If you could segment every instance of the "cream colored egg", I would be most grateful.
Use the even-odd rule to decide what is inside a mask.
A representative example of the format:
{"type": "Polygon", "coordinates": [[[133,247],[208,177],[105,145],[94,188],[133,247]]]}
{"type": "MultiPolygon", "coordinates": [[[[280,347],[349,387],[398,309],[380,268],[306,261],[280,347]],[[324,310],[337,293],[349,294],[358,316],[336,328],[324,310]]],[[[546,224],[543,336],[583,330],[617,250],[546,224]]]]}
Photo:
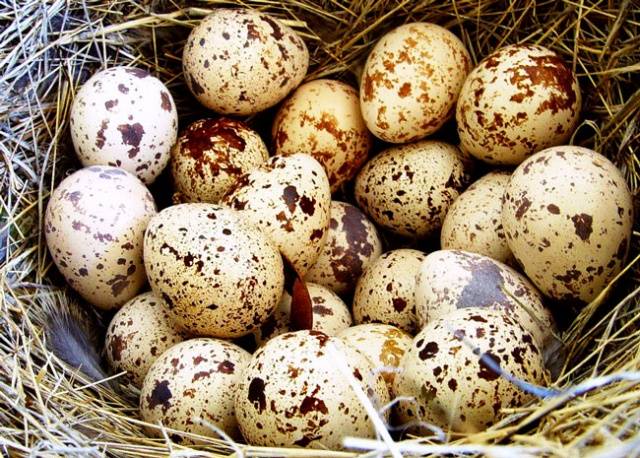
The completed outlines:
{"type": "Polygon", "coordinates": [[[573,146],[557,146],[542,151],[529,158],[514,171],[506,190],[502,214],[505,233],[510,249],[528,277],[546,295],[559,302],[565,302],[569,305],[579,305],[591,302],[622,269],[629,249],[634,218],[632,196],[622,174],[607,158],[589,149],[573,146]]]}
{"type": "Polygon", "coordinates": [[[366,356],[338,339],[317,331],[300,331],[281,335],[271,340],[256,352],[243,375],[236,394],[235,408],[239,427],[246,441],[253,445],[277,447],[299,447],[336,450],[342,448],[342,439],[347,436],[375,438],[375,428],[364,407],[338,366],[337,359],[352,373],[355,380],[378,408],[389,402],[388,390],[381,376],[373,373],[373,366],[366,356]]]}
{"type": "Polygon", "coordinates": [[[234,187],[239,177],[263,164],[269,157],[268,151],[260,136],[243,122],[226,118],[198,120],[189,125],[178,139],[171,152],[171,171],[176,190],[183,195],[183,202],[201,202],[216,203],[234,187]]]}
{"type": "Polygon", "coordinates": [[[228,338],[246,335],[262,324],[275,309],[283,293],[284,279],[282,259],[276,248],[264,234],[234,211],[212,204],[183,204],[166,208],[150,221],[144,240],[144,258],[150,285],[154,292],[166,301],[178,326],[193,335],[228,338]]]}
{"type": "Polygon", "coordinates": [[[365,269],[357,284],[354,294],[352,309],[355,323],[380,323],[392,325],[412,334],[416,331],[417,323],[415,312],[415,296],[416,278],[423,260],[426,255],[420,251],[411,249],[397,249],[383,254],[365,269]]]}
{"type": "MultiPolygon", "coordinates": [[[[162,354],[150,369],[144,381],[140,397],[140,411],[143,421],[192,434],[194,435],[170,433],[171,440],[177,444],[204,444],[207,440],[193,435],[220,438],[217,427],[233,438],[239,439],[234,407],[234,398],[242,375],[251,357],[249,353],[232,343],[216,339],[206,338],[198,338],[179,343],[162,354]]],[[[157,437],[164,437],[161,428],[146,427],[148,432],[157,437]]]]}
{"type": "Polygon", "coordinates": [[[352,179],[366,160],[372,143],[371,136],[362,118],[357,91],[352,87],[339,81],[326,79],[320,79],[303,84],[281,105],[273,123],[272,134],[275,154],[293,154],[301,152],[310,154],[325,167],[331,186],[332,192],[337,190],[342,184],[352,179]]]}
{"type": "Polygon", "coordinates": [[[367,58],[362,76],[360,99],[362,113],[369,130],[380,139],[394,143],[407,143],[421,139],[435,132],[453,115],[459,92],[471,67],[470,57],[463,43],[451,32],[435,24],[421,22],[405,24],[384,35],[377,43],[367,58]]]}
{"type": "Polygon", "coordinates": [[[186,82],[194,96],[206,107],[222,114],[247,115],[257,113],[277,104],[292,90],[301,83],[306,74],[309,63],[309,54],[304,41],[290,28],[274,17],[256,10],[216,8],[193,29],[188,38],[183,53],[183,69],[186,82]]]}
{"type": "Polygon", "coordinates": [[[492,164],[518,164],[534,153],[548,147],[565,143],[570,137],[578,123],[581,107],[581,95],[577,80],[570,67],[555,53],[541,46],[529,44],[502,47],[483,60],[469,75],[461,91],[457,106],[456,117],[461,148],[479,159],[492,164]]]}
{"type": "Polygon", "coordinates": [[[338,294],[348,294],[352,292],[364,269],[382,254],[382,244],[374,224],[356,207],[350,204],[333,200],[331,204],[329,230],[320,257],[307,273],[305,280],[326,286],[338,294]]]}
{"type": "Polygon", "coordinates": [[[308,154],[296,154],[289,156],[276,156],[269,159],[263,166],[241,177],[237,186],[222,202],[239,211],[269,237],[280,250],[281,254],[290,262],[299,275],[303,277],[320,256],[329,226],[331,197],[328,179],[321,164],[308,154]]]}
{"type": "Polygon", "coordinates": [[[487,174],[475,182],[456,199],[449,209],[444,219],[440,237],[442,249],[456,249],[481,254],[502,262],[509,262],[513,259],[505,237],[501,215],[504,192],[510,176],[510,172],[502,171],[495,171],[487,174]]]}
{"type": "Polygon", "coordinates": [[[178,131],[178,120],[176,106],[168,89],[161,81],[142,69],[125,67],[115,67],[99,72],[89,79],[77,93],[72,106],[70,120],[70,132],[76,153],[84,166],[97,165],[107,165],[120,167],[134,174],[147,184],[152,183],[168,164],[171,146],[175,143],[178,131]]]}
{"type": "Polygon", "coordinates": [[[442,142],[426,140],[416,143],[393,147],[384,151],[367,162],[356,178],[355,187],[355,197],[359,206],[379,225],[397,234],[412,237],[424,237],[440,229],[443,220],[450,206],[462,191],[465,184],[466,178],[463,165],[456,147],[442,142]]]}
{"type": "Polygon", "coordinates": [[[107,166],[92,166],[78,171],[69,176],[53,191],[45,213],[44,229],[47,245],[54,262],[67,281],[85,300],[99,308],[107,310],[118,308],[136,295],[146,281],[142,256],[144,232],[150,219],[156,214],[156,207],[152,196],[142,182],[133,175],[119,168],[107,166]]]}
{"type": "Polygon", "coordinates": [[[502,370],[531,384],[546,385],[549,378],[543,364],[541,353],[532,335],[511,318],[497,310],[468,308],[455,311],[445,317],[432,321],[414,338],[413,344],[402,360],[394,385],[397,395],[414,399],[399,401],[399,419],[404,423],[423,421],[447,430],[468,433],[479,432],[496,422],[501,417],[501,409],[518,407],[531,400],[534,396],[521,390],[514,384],[496,373],[486,361],[492,362],[502,370]]]}
{"type": "Polygon", "coordinates": [[[552,342],[555,329],[554,320],[549,310],[545,308],[542,296],[526,278],[506,265],[482,255],[456,250],[441,250],[428,254],[420,266],[416,281],[415,295],[416,313],[421,328],[434,320],[446,316],[456,310],[470,307],[498,309],[520,324],[534,337],[541,349],[548,342],[552,342]]]}

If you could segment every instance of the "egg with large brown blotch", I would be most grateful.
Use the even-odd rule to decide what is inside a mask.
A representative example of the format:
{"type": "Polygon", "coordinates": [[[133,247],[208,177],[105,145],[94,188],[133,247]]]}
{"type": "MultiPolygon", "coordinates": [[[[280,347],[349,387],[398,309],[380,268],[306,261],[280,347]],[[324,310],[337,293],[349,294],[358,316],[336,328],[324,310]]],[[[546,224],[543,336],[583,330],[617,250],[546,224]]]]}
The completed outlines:
{"type": "MultiPolygon", "coordinates": [[[[144,421],[191,434],[193,435],[170,434],[173,442],[187,445],[206,443],[206,437],[220,437],[215,428],[219,428],[232,438],[240,439],[234,409],[234,397],[243,373],[251,357],[249,353],[234,344],[222,340],[207,338],[198,338],[179,343],[163,353],[151,367],[144,381],[140,396],[140,413],[144,421]]],[[[163,429],[147,427],[147,431],[153,436],[163,437],[163,429]]]]}
{"type": "Polygon", "coordinates": [[[538,45],[522,44],[500,48],[484,59],[468,76],[460,93],[456,111],[456,117],[461,149],[488,163],[516,165],[529,156],[548,147],[562,144],[568,140],[578,123],[581,107],[581,95],[577,80],[571,69],[555,52],[538,45]]]}
{"type": "Polygon", "coordinates": [[[382,244],[375,226],[360,209],[350,204],[333,200],[331,204],[329,230],[320,257],[307,273],[305,279],[328,287],[338,294],[342,295],[351,293],[364,269],[382,254],[382,244]]]}
{"type": "Polygon", "coordinates": [[[154,292],[166,301],[177,325],[182,329],[193,335],[229,338],[247,335],[262,324],[275,309],[283,293],[284,285],[284,269],[281,257],[277,249],[263,233],[233,210],[211,204],[193,203],[173,206],[162,211],[149,222],[144,241],[144,259],[150,284],[154,292]]]}
{"type": "Polygon", "coordinates": [[[393,232],[404,236],[420,238],[427,236],[440,229],[444,218],[452,203],[462,191],[466,183],[465,171],[457,148],[444,142],[426,140],[420,142],[389,148],[367,162],[356,178],[355,185],[355,197],[358,204],[377,224],[393,232]]]}
{"type": "Polygon", "coordinates": [[[513,173],[506,190],[502,214],[505,233],[510,249],[526,274],[543,293],[556,301],[576,305],[583,305],[593,300],[623,268],[630,244],[634,217],[632,196],[621,172],[605,157],[589,149],[575,146],[556,146],[537,153],[526,160],[513,173]]]}
{"type": "Polygon", "coordinates": [[[366,356],[337,338],[330,337],[320,331],[299,331],[281,335],[269,341],[255,353],[243,375],[236,394],[235,407],[239,427],[246,441],[251,445],[278,447],[302,447],[318,449],[341,449],[343,438],[349,436],[372,438],[377,434],[365,408],[338,367],[335,358],[339,358],[377,408],[389,403],[389,394],[383,378],[374,372],[373,366],[366,356]]]}
{"type": "Polygon", "coordinates": [[[46,242],[54,262],[70,286],[86,300],[97,307],[105,310],[118,308],[137,294],[146,281],[143,260],[143,238],[148,222],[157,213],[152,195],[138,178],[122,169],[108,166],[92,166],[80,170],[65,178],[53,192],[46,209],[44,224],[46,242]]]}
{"type": "Polygon", "coordinates": [[[269,159],[264,165],[241,177],[235,189],[223,199],[223,203],[238,211],[268,236],[279,249],[281,253],[292,265],[302,278],[320,256],[329,227],[331,197],[329,182],[321,164],[311,156],[306,154],[295,154],[288,156],[276,156],[269,159]]]}
{"type": "Polygon", "coordinates": [[[371,136],[362,118],[357,91],[352,87],[339,81],[326,79],[320,79],[303,84],[281,105],[273,123],[272,135],[275,154],[309,153],[325,167],[331,186],[332,192],[336,191],[341,185],[354,177],[367,158],[372,142],[371,136]]]}
{"type": "Polygon", "coordinates": [[[471,67],[470,57],[464,45],[453,33],[442,27],[431,23],[418,22],[403,25],[392,30],[381,38],[370,53],[364,67],[360,92],[360,101],[363,116],[368,127],[374,135],[385,141],[393,143],[407,143],[421,139],[435,132],[453,115],[459,92],[471,67]]]}
{"type": "Polygon", "coordinates": [[[425,422],[452,431],[471,433],[485,430],[500,418],[501,409],[519,407],[533,399],[533,395],[525,392],[494,370],[490,362],[500,370],[531,384],[544,385],[548,384],[548,375],[544,367],[541,352],[532,335],[514,320],[498,310],[468,308],[455,311],[446,316],[431,322],[414,338],[413,344],[402,360],[394,384],[396,395],[412,399],[401,399],[397,407],[401,423],[425,422]]]}
{"type": "Polygon", "coordinates": [[[189,125],[178,139],[171,152],[171,171],[175,187],[186,202],[201,202],[216,203],[234,187],[239,177],[261,165],[268,159],[269,153],[260,136],[243,122],[226,118],[198,120],[189,125]]]}
{"type": "Polygon", "coordinates": [[[176,139],[178,131],[178,119],[176,107],[170,92],[162,82],[142,69],[126,67],[114,67],[96,73],[82,86],[76,95],[71,109],[70,124],[71,136],[76,153],[84,166],[97,165],[107,165],[120,167],[135,175],[147,184],[152,183],[164,169],[169,160],[170,150],[176,139]]]}
{"type": "Polygon", "coordinates": [[[208,108],[222,114],[245,115],[255,114],[277,104],[292,90],[300,84],[305,76],[309,65],[309,54],[303,39],[276,18],[266,13],[249,9],[216,8],[192,30],[186,42],[183,54],[183,70],[187,85],[198,101],[208,108]]]}

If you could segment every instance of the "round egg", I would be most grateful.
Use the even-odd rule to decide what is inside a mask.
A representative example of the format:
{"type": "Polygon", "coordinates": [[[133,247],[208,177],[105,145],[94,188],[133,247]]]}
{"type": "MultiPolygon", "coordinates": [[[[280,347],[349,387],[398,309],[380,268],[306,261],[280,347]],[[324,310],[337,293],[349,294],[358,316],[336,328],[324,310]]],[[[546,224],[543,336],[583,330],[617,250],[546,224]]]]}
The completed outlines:
{"type": "Polygon", "coordinates": [[[499,419],[501,409],[519,407],[535,397],[523,391],[493,370],[491,361],[501,370],[532,384],[545,385],[549,382],[540,351],[531,334],[513,319],[498,310],[468,308],[455,311],[445,317],[430,322],[413,340],[413,344],[402,360],[394,384],[396,395],[413,398],[399,401],[398,408],[400,420],[405,423],[421,421],[452,431],[471,433],[482,431],[499,419]]]}
{"type": "Polygon", "coordinates": [[[472,307],[498,309],[523,326],[528,332],[532,334],[541,348],[552,340],[555,327],[554,320],[550,312],[545,308],[541,294],[525,277],[506,265],[482,255],[456,250],[442,250],[430,253],[422,262],[416,279],[415,298],[417,319],[421,328],[436,319],[446,316],[456,310],[472,307]]]}
{"type": "Polygon", "coordinates": [[[277,104],[291,91],[301,83],[306,74],[309,63],[309,54],[304,41],[290,28],[274,17],[257,10],[217,8],[200,22],[190,33],[183,52],[183,69],[186,82],[194,96],[206,107],[222,114],[249,115],[262,111],[277,104]]]}
{"type": "Polygon", "coordinates": [[[365,409],[336,363],[336,357],[352,373],[355,380],[378,408],[389,402],[389,395],[384,381],[380,375],[373,372],[373,366],[366,356],[337,338],[332,338],[319,331],[300,331],[281,335],[269,341],[255,353],[243,375],[236,394],[235,408],[239,427],[246,441],[251,445],[277,447],[299,447],[336,450],[342,448],[342,439],[347,436],[374,438],[376,434],[374,426],[365,409]]]}
{"type": "Polygon", "coordinates": [[[169,91],[163,83],[142,69],[126,67],[114,67],[96,73],[78,91],[72,105],[70,119],[70,130],[74,148],[83,166],[98,165],[107,165],[120,167],[134,174],[147,184],[152,183],[166,166],[169,160],[171,147],[175,143],[178,131],[178,120],[176,107],[169,91]]]}
{"type": "Polygon", "coordinates": [[[171,171],[176,191],[180,193],[184,202],[203,202],[216,203],[234,187],[239,177],[263,164],[269,157],[268,151],[260,136],[243,122],[226,118],[198,120],[189,125],[178,139],[171,152],[171,171]]]}
{"type": "MultiPolygon", "coordinates": [[[[305,282],[311,301],[313,330],[322,332],[330,336],[336,335],[343,330],[349,328],[353,323],[350,310],[341,298],[328,288],[314,283],[305,282]]],[[[258,345],[262,345],[269,340],[277,336],[290,331],[291,296],[285,292],[276,310],[260,328],[254,332],[255,341],[258,345]]]]}
{"type": "Polygon", "coordinates": [[[309,269],[317,260],[321,253],[329,226],[331,197],[328,179],[321,164],[308,154],[295,154],[288,156],[276,156],[269,159],[264,165],[241,177],[236,188],[224,198],[223,202],[232,208],[239,211],[269,237],[280,250],[281,254],[290,262],[300,277],[304,276],[309,269]]]}
{"type": "MultiPolygon", "coordinates": [[[[233,438],[238,439],[239,435],[234,410],[234,398],[244,371],[251,358],[250,354],[241,348],[229,342],[210,338],[198,338],[179,343],[162,354],[151,367],[145,378],[140,397],[140,412],[143,420],[151,424],[162,426],[191,434],[168,433],[173,442],[186,445],[204,443],[205,439],[196,436],[219,438],[219,433],[212,427],[217,427],[233,438]]],[[[162,429],[147,427],[148,432],[157,437],[163,437],[162,429]]]]}
{"type": "Polygon", "coordinates": [[[470,57],[463,43],[451,32],[435,24],[427,23],[409,23],[393,29],[379,40],[367,58],[362,75],[360,93],[362,114],[369,130],[380,139],[393,143],[407,143],[421,139],[435,132],[453,115],[459,92],[471,67],[470,57]]]}
{"type": "Polygon", "coordinates": [[[174,324],[168,307],[164,300],[150,292],[139,295],[127,302],[113,317],[108,327],[105,339],[105,352],[108,363],[114,373],[126,371],[125,379],[140,388],[150,367],[165,350],[185,339],[185,335],[178,330],[174,324]]]}
{"type": "Polygon", "coordinates": [[[417,321],[415,313],[415,296],[416,278],[425,255],[421,251],[410,249],[398,249],[384,253],[369,266],[364,271],[357,284],[354,294],[352,308],[355,323],[380,323],[392,325],[412,334],[416,331],[417,321]]]}
{"type": "Polygon", "coordinates": [[[355,182],[355,197],[358,204],[377,224],[397,234],[412,237],[425,237],[440,229],[443,220],[450,206],[462,191],[466,181],[464,168],[456,147],[442,142],[426,140],[421,142],[389,148],[367,162],[358,175],[355,182]]]}
{"type": "Polygon", "coordinates": [[[632,196],[622,174],[607,158],[591,150],[575,146],[557,146],[542,151],[525,160],[513,173],[506,190],[502,216],[505,233],[510,249],[526,274],[543,293],[556,301],[576,305],[585,304],[593,300],[622,269],[628,252],[634,218],[632,196]]]}
{"type": "Polygon", "coordinates": [[[47,246],[54,262],[70,286],[74,289],[88,302],[101,309],[107,310],[118,308],[137,294],[146,281],[142,255],[144,232],[150,219],[156,214],[156,207],[152,196],[142,182],[133,175],[119,168],[108,166],[92,166],[80,170],[65,178],[53,192],[48,203],[44,220],[44,229],[47,246]]]}
{"type": "Polygon", "coordinates": [[[344,183],[352,179],[366,160],[372,143],[371,136],[362,118],[357,91],[352,87],[339,81],[324,79],[320,79],[303,84],[281,105],[273,123],[272,134],[275,154],[289,155],[301,152],[310,154],[325,167],[333,193],[344,183]]]}
{"type": "Polygon", "coordinates": [[[381,374],[385,381],[389,390],[391,398],[394,400],[393,383],[402,358],[412,345],[412,336],[396,327],[384,324],[372,323],[353,326],[340,332],[338,337],[367,356],[376,370],[381,374]]]}
{"type": "Polygon", "coordinates": [[[440,237],[442,249],[456,249],[481,254],[502,262],[508,262],[512,260],[512,256],[508,246],[504,232],[501,215],[504,193],[511,174],[505,171],[496,171],[487,174],[475,182],[458,197],[450,207],[443,221],[440,237]]]}
{"type": "Polygon", "coordinates": [[[232,210],[212,204],[193,203],[173,206],[162,211],[150,221],[144,240],[144,259],[150,284],[154,292],[166,301],[178,326],[193,335],[228,338],[246,335],[262,324],[275,309],[283,293],[284,285],[284,269],[281,257],[276,248],[263,233],[232,210]]]}
{"type": "Polygon", "coordinates": [[[329,230],[319,258],[307,273],[305,279],[310,282],[314,282],[326,286],[338,294],[343,295],[352,293],[357,281],[365,268],[382,254],[382,244],[374,224],[356,206],[335,200],[331,202],[329,230]]]}
{"type": "Polygon", "coordinates": [[[470,73],[461,90],[456,112],[456,117],[461,148],[481,160],[493,164],[505,164],[516,165],[532,154],[548,147],[565,143],[570,137],[578,123],[581,106],[581,95],[577,80],[570,67],[565,64],[560,56],[550,50],[538,45],[522,44],[500,48],[486,58],[470,73]]]}

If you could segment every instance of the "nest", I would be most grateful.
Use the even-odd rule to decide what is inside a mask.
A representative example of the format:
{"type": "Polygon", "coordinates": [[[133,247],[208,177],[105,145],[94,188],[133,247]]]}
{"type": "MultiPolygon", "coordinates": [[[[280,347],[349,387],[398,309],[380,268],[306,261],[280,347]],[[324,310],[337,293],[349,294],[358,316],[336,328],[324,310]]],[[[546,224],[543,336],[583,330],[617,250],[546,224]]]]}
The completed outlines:
{"type": "MultiPolygon", "coordinates": [[[[170,86],[180,113],[182,126],[205,113],[186,90],[181,74],[181,51],[190,29],[214,7],[235,5],[261,9],[277,16],[303,35],[310,49],[312,65],[307,80],[328,76],[355,83],[367,54],[378,38],[394,27],[410,21],[431,21],[449,28],[464,41],[475,63],[499,46],[522,42],[541,44],[558,52],[578,75],[585,100],[581,122],[571,142],[592,148],[609,157],[623,172],[637,201],[640,184],[640,91],[640,5],[633,1],[591,1],[552,0],[503,2],[492,0],[459,0],[452,2],[305,0],[249,0],[205,2],[109,0],[88,0],[81,2],[25,0],[21,2],[0,1],[0,113],[0,178],[2,186],[0,216],[0,279],[3,295],[0,317],[0,447],[6,454],[163,456],[167,454],[209,456],[365,456],[347,452],[249,447],[214,438],[193,450],[172,443],[166,438],[148,439],[137,416],[136,393],[116,392],[104,384],[91,384],[48,350],[43,324],[51,307],[67,307],[70,298],[48,255],[40,227],[49,193],[68,171],[78,167],[68,135],[69,109],[76,90],[95,70],[116,65],[134,65],[148,70],[170,86]]],[[[599,298],[584,309],[563,336],[567,356],[554,387],[559,393],[505,413],[503,421],[482,433],[448,436],[445,441],[407,440],[396,444],[396,449],[412,454],[539,454],[565,456],[593,455],[624,456],[640,451],[640,283],[638,221],[627,266],[599,298]]],[[[373,442],[367,447],[388,450],[383,442],[373,442]]],[[[250,121],[259,127],[260,116],[250,121]]]]}

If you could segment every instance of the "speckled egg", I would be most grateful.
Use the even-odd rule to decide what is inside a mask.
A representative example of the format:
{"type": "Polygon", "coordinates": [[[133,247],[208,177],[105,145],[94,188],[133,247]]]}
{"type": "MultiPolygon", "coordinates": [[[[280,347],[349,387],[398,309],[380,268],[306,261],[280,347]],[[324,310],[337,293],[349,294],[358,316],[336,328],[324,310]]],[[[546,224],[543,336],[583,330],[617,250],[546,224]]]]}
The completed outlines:
{"type": "Polygon", "coordinates": [[[495,171],[487,174],[475,182],[456,199],[449,209],[443,221],[440,238],[442,249],[457,249],[480,254],[490,257],[501,262],[512,262],[512,255],[509,249],[504,232],[501,215],[502,205],[505,189],[510,177],[510,173],[506,171],[495,171]]]}
{"type": "Polygon", "coordinates": [[[470,57],[463,43],[451,32],[435,24],[427,23],[409,23],[401,26],[384,35],[369,54],[363,71],[360,92],[361,110],[367,126],[373,134],[383,140],[394,143],[406,143],[418,140],[437,131],[453,114],[459,92],[471,67],[470,57]]]}
{"type": "Polygon", "coordinates": [[[482,255],[456,250],[441,250],[428,254],[421,265],[417,276],[415,292],[416,314],[421,328],[433,320],[446,316],[453,311],[470,307],[498,309],[522,325],[527,331],[533,335],[541,348],[552,339],[555,328],[554,320],[550,312],[545,308],[541,294],[525,277],[506,265],[482,255]]]}
{"type": "Polygon", "coordinates": [[[632,196],[622,174],[607,158],[589,149],[573,146],[556,146],[538,153],[524,161],[513,174],[506,190],[502,214],[505,233],[510,249],[526,274],[543,293],[557,301],[575,305],[587,303],[594,299],[622,269],[628,252],[634,218],[632,196]]]}
{"type": "Polygon", "coordinates": [[[178,131],[178,120],[176,107],[169,91],[163,83],[142,69],[126,67],[115,67],[99,72],[89,79],[80,89],[76,95],[71,109],[70,124],[71,136],[76,153],[84,166],[97,165],[107,165],[120,167],[134,174],[147,184],[152,183],[165,167],[169,160],[171,147],[175,143],[178,131]]]}
{"type": "Polygon", "coordinates": [[[146,281],[142,256],[144,232],[150,219],[156,214],[156,207],[152,196],[142,182],[133,175],[119,168],[107,166],[92,166],[78,171],[64,179],[51,195],[45,214],[44,229],[46,242],[54,262],[69,284],[86,300],[97,307],[105,310],[118,308],[137,294],[146,281]]]}
{"type": "Polygon", "coordinates": [[[311,156],[306,154],[295,154],[290,156],[276,156],[271,158],[261,167],[241,177],[237,187],[222,200],[232,208],[242,212],[245,217],[267,234],[302,278],[317,260],[322,250],[329,226],[331,197],[329,183],[322,165],[311,156]]]}
{"type": "Polygon", "coordinates": [[[107,330],[105,341],[105,351],[108,363],[114,373],[127,371],[123,378],[136,386],[141,387],[145,376],[150,367],[165,350],[185,339],[185,335],[178,330],[173,322],[169,309],[165,301],[152,293],[148,292],[137,296],[125,304],[112,319],[107,330]]]}
{"type": "Polygon", "coordinates": [[[356,207],[350,204],[333,200],[331,204],[329,230],[320,257],[307,273],[305,280],[326,286],[341,295],[350,294],[354,289],[357,281],[365,268],[382,254],[382,244],[374,224],[356,207]]]}
{"type": "Polygon", "coordinates": [[[384,253],[369,266],[364,271],[357,284],[354,294],[352,308],[354,320],[357,324],[368,323],[380,323],[392,325],[412,334],[416,331],[417,321],[415,313],[415,294],[416,278],[423,260],[426,255],[420,251],[411,249],[398,249],[384,253]]]}
{"type": "Polygon", "coordinates": [[[443,220],[450,206],[462,191],[466,181],[464,168],[456,147],[442,142],[427,140],[411,144],[393,147],[384,151],[367,162],[356,178],[355,187],[355,197],[359,206],[379,225],[397,234],[412,237],[424,237],[440,229],[443,220]]]}
{"type": "Polygon", "coordinates": [[[373,373],[373,366],[366,356],[337,338],[332,338],[319,331],[299,331],[281,335],[271,340],[256,352],[243,375],[236,394],[235,406],[238,423],[245,440],[252,445],[269,446],[323,448],[335,450],[342,448],[342,439],[346,436],[375,438],[375,429],[365,409],[335,362],[339,357],[375,405],[381,407],[390,401],[388,391],[382,376],[373,373]]]}
{"type": "Polygon", "coordinates": [[[309,63],[309,55],[304,41],[291,29],[272,16],[255,10],[218,8],[200,22],[189,35],[183,52],[183,69],[186,82],[194,96],[206,107],[222,114],[247,115],[259,112],[277,104],[292,90],[301,83],[306,74],[309,63]]]}
{"type": "Polygon", "coordinates": [[[447,316],[429,323],[414,339],[413,344],[402,360],[399,374],[395,377],[394,387],[398,396],[412,397],[414,401],[400,401],[398,410],[401,421],[406,423],[418,420],[446,429],[466,433],[482,431],[499,419],[501,409],[521,406],[533,398],[494,371],[485,361],[492,361],[502,370],[527,382],[540,385],[548,384],[548,376],[543,364],[541,353],[532,336],[518,323],[500,311],[468,308],[455,311],[447,316]]]}
{"type": "Polygon", "coordinates": [[[484,59],[469,75],[461,91],[457,106],[456,116],[461,148],[479,159],[492,164],[518,164],[531,154],[551,146],[562,144],[569,139],[577,124],[581,108],[581,95],[577,80],[571,70],[556,53],[538,45],[524,44],[504,47],[499,49],[484,59]]]}
{"type": "Polygon", "coordinates": [[[239,337],[250,333],[264,322],[275,309],[283,293],[284,275],[282,259],[273,243],[258,229],[232,210],[212,204],[194,204],[177,205],[165,209],[150,221],[144,240],[144,258],[150,285],[154,292],[166,301],[178,326],[191,334],[225,338],[239,337]]]}
{"type": "Polygon", "coordinates": [[[171,171],[176,191],[182,194],[184,202],[203,202],[216,203],[234,187],[239,177],[263,164],[269,157],[268,151],[260,136],[243,122],[226,118],[198,120],[188,126],[178,139],[171,152],[171,171]]]}
{"type": "MultiPolygon", "coordinates": [[[[315,283],[305,282],[311,299],[313,330],[322,332],[333,337],[343,330],[349,328],[353,323],[350,311],[344,301],[331,290],[315,283]]],[[[291,296],[285,292],[276,310],[262,326],[253,333],[256,343],[260,345],[277,336],[290,331],[291,296]]]]}
{"type": "Polygon", "coordinates": [[[320,79],[303,84],[282,104],[275,118],[272,129],[272,135],[275,154],[292,154],[301,152],[310,154],[325,167],[331,186],[332,192],[337,190],[343,183],[352,179],[366,160],[372,143],[371,136],[362,118],[357,91],[352,87],[339,81],[324,79],[320,79]]]}
{"type": "MultiPolygon", "coordinates": [[[[205,439],[195,435],[219,438],[219,434],[212,426],[219,428],[233,438],[238,439],[239,435],[234,408],[234,399],[242,375],[251,357],[249,353],[234,344],[222,340],[207,338],[198,338],[179,343],[162,354],[150,369],[144,381],[140,397],[140,412],[144,421],[156,425],[161,424],[166,427],[194,435],[169,434],[173,442],[186,445],[191,444],[206,443],[205,439]]],[[[148,432],[157,437],[162,437],[162,429],[147,427],[148,432]]]]}
{"type": "Polygon", "coordinates": [[[402,358],[412,345],[412,336],[396,327],[384,324],[372,323],[353,326],[340,332],[338,337],[367,356],[375,368],[383,377],[389,390],[391,398],[396,398],[393,389],[393,383],[402,358]]]}

